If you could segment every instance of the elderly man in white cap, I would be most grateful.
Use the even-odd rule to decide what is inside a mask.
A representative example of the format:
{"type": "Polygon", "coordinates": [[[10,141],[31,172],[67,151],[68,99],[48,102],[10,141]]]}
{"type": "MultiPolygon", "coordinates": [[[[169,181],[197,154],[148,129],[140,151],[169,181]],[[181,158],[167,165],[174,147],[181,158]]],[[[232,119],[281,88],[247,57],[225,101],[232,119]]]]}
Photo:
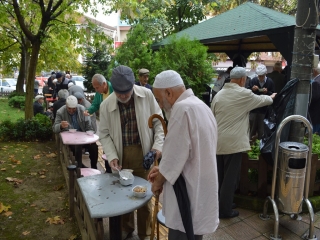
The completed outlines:
{"type": "MultiPolygon", "coordinates": [[[[162,116],[162,112],[151,91],[148,89],[134,84],[135,78],[132,69],[126,66],[121,65],[112,70],[112,75],[110,79],[114,92],[100,104],[100,116],[99,135],[101,144],[109,162],[110,167],[115,171],[122,168],[129,168],[134,170],[134,175],[147,179],[148,172],[142,167],[143,157],[151,151],[155,152],[155,159],[159,158],[162,150],[164,135],[161,122],[157,119],[153,120],[153,129],[148,128],[148,120],[151,115],[156,114],[162,116]]],[[[150,239],[151,231],[151,203],[149,203],[137,210],[137,217],[138,235],[140,239],[150,239]]],[[[134,217],[133,212],[122,216],[122,227],[123,231],[122,236],[124,238],[131,236],[134,229],[134,217]]]]}
{"type": "MultiPolygon", "coordinates": [[[[272,95],[275,91],[274,84],[272,79],[266,76],[267,72],[267,70],[266,66],[261,64],[257,66],[256,71],[256,72],[258,76],[253,78],[250,82],[248,88],[251,89],[254,94],[259,95],[268,95],[268,96],[272,95]]],[[[259,107],[257,106],[256,108],[252,110],[250,118],[251,118],[252,124],[250,131],[250,139],[256,135],[257,134],[258,134],[257,139],[261,139],[264,132],[264,130],[263,121],[266,113],[267,107],[259,107]]]]}
{"type": "Polygon", "coordinates": [[[43,114],[48,116],[52,113],[46,111],[45,113],[44,110],[43,106],[44,100],[44,96],[40,95],[37,95],[35,98],[35,103],[34,101],[33,108],[34,116],[36,116],[39,112],[39,114],[43,114]]]}
{"type": "Polygon", "coordinates": [[[186,90],[185,86],[181,77],[178,73],[172,70],[168,70],[162,72],[156,76],[153,86],[154,95],[160,106],[164,111],[169,122],[168,127],[168,133],[165,140],[163,148],[162,159],[159,167],[154,167],[149,174],[149,179],[152,183],[152,192],[164,191],[163,210],[166,225],[169,229],[169,240],[184,240],[191,239],[190,236],[197,240],[202,239],[203,235],[214,232],[217,228],[219,223],[218,214],[218,185],[216,159],[217,129],[216,121],[212,113],[206,104],[194,95],[191,89],[186,90]],[[190,218],[182,217],[185,212],[190,212],[190,218]],[[190,220],[189,224],[185,224],[184,220],[190,220]],[[179,195],[186,195],[182,198],[178,198],[179,195]],[[179,188],[179,184],[185,187],[179,188]],[[185,202],[187,197],[189,201],[185,202]]]}
{"type": "MultiPolygon", "coordinates": [[[[62,131],[68,131],[70,128],[75,129],[78,131],[85,132],[93,129],[91,123],[90,117],[84,115],[85,108],[78,104],[78,99],[74,96],[68,96],[66,100],[66,105],[63,106],[57,111],[55,121],[53,125],[53,133],[59,133],[62,131]]],[[[96,143],[88,144],[83,146],[76,145],[73,149],[75,154],[75,158],[78,164],[78,167],[86,167],[82,163],[82,147],[86,147],[88,150],[90,155],[89,155],[91,167],[97,169],[98,151],[98,147],[96,143]]]]}
{"type": "Polygon", "coordinates": [[[219,218],[230,218],[238,216],[239,212],[232,209],[236,207],[233,203],[234,192],[237,187],[240,175],[242,152],[250,150],[249,135],[249,112],[254,109],[272,104],[275,93],[270,96],[266,95],[255,95],[251,90],[244,88],[246,80],[246,70],[241,67],[235,67],[230,73],[231,81],[224,86],[217,94],[213,100],[211,107],[213,113],[217,121],[218,128],[217,160],[219,183],[219,218]]]}

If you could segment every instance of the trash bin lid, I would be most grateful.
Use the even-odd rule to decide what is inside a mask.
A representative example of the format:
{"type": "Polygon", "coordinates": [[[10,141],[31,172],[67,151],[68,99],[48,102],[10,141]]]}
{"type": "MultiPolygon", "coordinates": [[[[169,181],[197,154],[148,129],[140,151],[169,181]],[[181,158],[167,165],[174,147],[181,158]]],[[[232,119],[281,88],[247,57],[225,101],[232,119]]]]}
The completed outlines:
{"type": "Polygon", "coordinates": [[[287,151],[300,152],[305,152],[309,150],[308,146],[304,144],[296,142],[281,142],[279,145],[280,149],[287,150],[287,151]]]}

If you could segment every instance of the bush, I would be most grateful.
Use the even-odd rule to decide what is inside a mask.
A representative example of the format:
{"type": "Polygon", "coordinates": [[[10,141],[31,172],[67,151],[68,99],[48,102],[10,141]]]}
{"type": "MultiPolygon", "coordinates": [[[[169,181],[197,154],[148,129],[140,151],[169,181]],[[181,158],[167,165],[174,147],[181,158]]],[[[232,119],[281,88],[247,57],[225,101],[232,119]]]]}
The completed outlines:
{"type": "Polygon", "coordinates": [[[41,114],[37,114],[36,116],[29,120],[19,119],[14,123],[10,122],[9,120],[4,122],[0,123],[0,140],[5,141],[13,140],[18,141],[25,141],[46,140],[50,140],[52,133],[52,127],[51,120],[46,116],[41,114]]]}
{"type": "MultiPolygon", "coordinates": [[[[316,134],[313,134],[312,141],[312,152],[313,154],[317,154],[319,159],[320,157],[320,136],[316,134]]],[[[308,145],[308,138],[305,138],[304,140],[304,144],[307,145],[308,145]]]]}
{"type": "Polygon", "coordinates": [[[163,47],[161,47],[159,51],[154,54],[153,61],[152,71],[158,74],[159,73],[165,70],[174,70],[178,72],[181,76],[183,80],[186,87],[190,87],[193,91],[195,95],[201,98],[202,94],[205,90],[204,86],[212,81],[213,73],[213,69],[211,63],[210,57],[207,52],[207,47],[203,46],[199,41],[195,40],[191,40],[187,37],[177,38],[174,34],[170,39],[168,44],[163,47]]]}
{"type": "Polygon", "coordinates": [[[248,151],[248,155],[249,159],[258,159],[260,154],[260,140],[257,139],[254,143],[254,144],[251,145],[251,149],[252,150],[248,151]]]}
{"type": "Polygon", "coordinates": [[[12,130],[14,129],[15,125],[14,123],[9,120],[6,120],[0,123],[0,140],[5,141],[9,141],[12,136],[12,130]]]}
{"type": "Polygon", "coordinates": [[[8,99],[9,99],[16,96],[24,96],[25,98],[26,94],[27,93],[19,93],[15,91],[14,91],[11,93],[10,94],[8,97],[8,99]]]}
{"type": "Polygon", "coordinates": [[[19,108],[23,110],[25,107],[25,96],[14,96],[10,98],[8,102],[9,106],[16,108],[19,108]]]}

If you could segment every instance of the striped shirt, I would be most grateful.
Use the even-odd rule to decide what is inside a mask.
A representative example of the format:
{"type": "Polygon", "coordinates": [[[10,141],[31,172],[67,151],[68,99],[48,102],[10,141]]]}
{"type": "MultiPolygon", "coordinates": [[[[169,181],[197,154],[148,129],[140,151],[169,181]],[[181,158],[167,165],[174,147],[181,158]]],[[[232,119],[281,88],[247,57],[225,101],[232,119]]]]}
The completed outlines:
{"type": "Polygon", "coordinates": [[[121,123],[122,135],[122,140],[123,146],[125,146],[136,145],[141,144],[138,129],[136,115],[134,103],[134,99],[132,96],[128,103],[124,104],[125,103],[118,102],[118,107],[119,105],[121,123]]]}

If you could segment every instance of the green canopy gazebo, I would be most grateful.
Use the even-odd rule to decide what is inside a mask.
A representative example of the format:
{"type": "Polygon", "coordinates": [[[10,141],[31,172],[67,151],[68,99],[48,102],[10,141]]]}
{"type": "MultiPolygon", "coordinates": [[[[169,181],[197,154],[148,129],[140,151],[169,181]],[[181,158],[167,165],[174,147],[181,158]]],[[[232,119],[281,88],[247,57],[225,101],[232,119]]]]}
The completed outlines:
{"type": "MultiPolygon", "coordinates": [[[[292,55],[294,39],[294,32],[296,24],[295,17],[249,2],[247,2],[237,7],[210,19],[183,30],[177,33],[177,37],[187,36],[191,39],[199,40],[203,44],[208,47],[208,52],[225,53],[232,59],[236,54],[240,54],[247,58],[253,52],[280,52],[290,67],[292,62],[292,55]]],[[[157,51],[160,47],[169,43],[169,36],[160,42],[153,44],[152,49],[157,51]]],[[[320,25],[317,26],[316,33],[316,51],[319,51],[320,41],[320,25]]]]}

